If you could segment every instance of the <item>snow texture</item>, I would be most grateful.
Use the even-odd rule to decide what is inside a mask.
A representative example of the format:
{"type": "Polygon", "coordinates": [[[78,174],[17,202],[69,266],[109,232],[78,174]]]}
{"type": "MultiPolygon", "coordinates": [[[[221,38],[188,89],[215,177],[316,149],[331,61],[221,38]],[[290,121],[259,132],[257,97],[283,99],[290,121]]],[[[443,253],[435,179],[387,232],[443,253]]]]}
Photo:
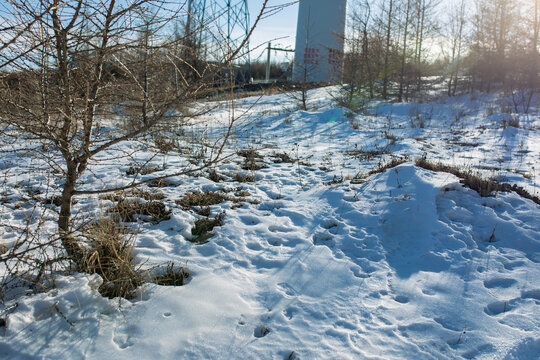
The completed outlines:
{"type": "MultiPolygon", "coordinates": [[[[161,189],[172,212],[170,219],[159,223],[140,222],[136,245],[136,259],[149,265],[171,261],[186,265],[192,274],[191,281],[183,287],[144,286],[135,300],[104,299],[97,292],[101,279],[95,275],[59,276],[55,288],[45,293],[17,297],[6,304],[18,303],[17,309],[9,314],[4,336],[0,335],[0,358],[11,359],[409,359],[539,359],[540,348],[540,206],[513,193],[500,193],[493,197],[480,197],[476,192],[462,186],[454,175],[432,172],[416,167],[412,161],[353,182],[356,173],[366,173],[391,156],[426,157],[469,168],[515,183],[537,195],[540,152],[540,118],[537,111],[520,118],[520,129],[500,127],[504,114],[486,112],[499,99],[493,95],[444,99],[424,104],[371,103],[367,113],[358,116],[332,104],[326,88],[310,93],[312,111],[297,111],[287,94],[243,99],[236,104],[240,112],[251,108],[235,138],[237,148],[257,148],[267,167],[255,172],[254,183],[234,182],[234,172],[253,173],[240,169],[242,157],[216,168],[228,181],[216,183],[204,177],[172,177],[172,186],[161,189]],[[225,210],[224,223],[204,245],[188,242],[197,215],[174,202],[189,191],[215,191],[222,188],[234,191],[239,186],[251,194],[240,208],[230,201],[210,206],[213,216],[225,210]],[[301,163],[271,162],[275,152],[284,152],[301,163]],[[418,114],[425,118],[424,128],[413,126],[418,114]]],[[[45,166],[42,174],[18,172],[21,164],[39,161],[16,155],[1,162],[0,171],[6,178],[0,216],[2,224],[23,225],[30,208],[13,206],[24,198],[24,188],[49,189],[45,166]]],[[[85,189],[99,189],[111,184],[126,184],[132,179],[124,175],[131,161],[144,161],[153,154],[136,142],[121,145],[133,151],[132,158],[95,164],[83,179],[85,189]]],[[[226,103],[216,103],[206,126],[194,127],[194,133],[213,136],[222,132],[228,115],[226,103]]],[[[75,209],[78,214],[100,214],[110,202],[93,197],[80,197],[75,209]]],[[[151,160],[172,170],[186,164],[186,157],[172,154],[151,160]]],[[[6,227],[0,229],[1,240],[9,247],[17,235],[6,227]]],[[[54,231],[54,213],[48,217],[43,232],[54,231]]],[[[119,147],[102,156],[112,158],[119,147]]]]}

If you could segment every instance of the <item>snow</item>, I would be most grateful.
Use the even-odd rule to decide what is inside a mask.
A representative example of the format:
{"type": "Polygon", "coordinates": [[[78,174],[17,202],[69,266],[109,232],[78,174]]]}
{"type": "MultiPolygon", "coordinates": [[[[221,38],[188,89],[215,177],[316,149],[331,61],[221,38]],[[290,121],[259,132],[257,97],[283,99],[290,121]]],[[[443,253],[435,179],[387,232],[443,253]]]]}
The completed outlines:
{"type": "MultiPolygon", "coordinates": [[[[0,357],[12,359],[87,359],[212,358],[297,359],[335,358],[344,359],[539,359],[540,349],[540,206],[512,192],[486,198],[461,185],[454,175],[428,171],[415,166],[413,160],[355,182],[349,180],[359,173],[365,174],[393,156],[425,157],[468,168],[515,183],[536,195],[540,170],[540,119],[537,108],[527,116],[521,115],[519,129],[500,127],[507,114],[487,114],[500,98],[492,94],[402,104],[372,103],[365,114],[351,114],[333,104],[326,88],[310,92],[311,111],[298,111],[287,94],[244,99],[235,104],[239,113],[245,112],[242,128],[234,136],[235,148],[257,148],[268,167],[257,171],[255,183],[236,183],[231,177],[240,170],[241,158],[223,164],[216,170],[229,181],[216,183],[204,177],[172,177],[175,186],[162,188],[172,218],[157,224],[139,222],[135,246],[137,259],[148,266],[172,261],[186,266],[192,274],[190,281],[182,287],[143,285],[136,300],[103,299],[97,291],[101,278],[82,274],[59,276],[52,291],[9,299],[5,306],[19,304],[10,312],[4,336],[0,338],[0,357]],[[249,192],[248,202],[237,208],[231,201],[211,206],[212,216],[226,210],[223,226],[214,229],[215,235],[201,246],[187,241],[198,215],[174,203],[189,191],[235,190],[238,186],[249,192]],[[285,152],[303,164],[270,162],[273,152],[285,152]],[[418,112],[427,120],[424,128],[412,128],[411,122],[418,112]],[[376,151],[373,157],[352,156],[344,151],[376,151]]],[[[0,224],[23,226],[32,207],[13,205],[23,201],[25,187],[46,190],[50,181],[44,170],[30,174],[22,170],[44,165],[37,160],[15,155],[0,165],[7,201],[0,204],[0,224]]],[[[84,179],[84,189],[99,189],[112,184],[127,184],[132,178],[124,174],[130,163],[148,160],[152,155],[142,143],[131,142],[102,156],[111,160],[94,164],[84,179]],[[117,150],[132,150],[131,158],[115,159],[117,150]]],[[[228,118],[227,104],[221,101],[205,118],[207,125],[195,124],[192,132],[210,137],[222,132],[228,118]]],[[[109,202],[91,196],[81,197],[74,207],[79,217],[103,213],[109,202]]],[[[151,163],[168,167],[160,175],[187,165],[185,155],[156,156],[151,163]]],[[[1,241],[10,246],[18,235],[5,226],[0,229],[1,241]]],[[[54,214],[47,214],[43,232],[54,232],[54,214]]]]}

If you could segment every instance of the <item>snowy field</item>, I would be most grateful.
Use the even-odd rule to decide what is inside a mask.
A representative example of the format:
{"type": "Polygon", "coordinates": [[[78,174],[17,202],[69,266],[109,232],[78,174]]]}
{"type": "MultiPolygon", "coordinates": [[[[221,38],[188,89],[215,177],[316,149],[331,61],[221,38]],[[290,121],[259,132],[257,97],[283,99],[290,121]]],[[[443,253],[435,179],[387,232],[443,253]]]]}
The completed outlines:
{"type": "MultiPolygon", "coordinates": [[[[0,311],[16,303],[19,307],[9,312],[8,326],[0,329],[0,358],[19,359],[540,359],[540,205],[511,192],[485,198],[461,184],[455,175],[418,168],[413,161],[422,156],[520,186],[536,197],[540,192],[540,118],[537,106],[527,115],[501,113],[505,99],[493,94],[440,99],[425,103],[372,103],[359,115],[333,105],[330,88],[310,92],[311,111],[299,111],[287,94],[238,100],[235,110],[237,115],[248,110],[233,137],[230,152],[253,148],[261,156],[252,160],[258,170],[244,170],[246,159],[236,155],[215,168],[223,181],[213,182],[205,171],[197,176],[172,177],[168,187],[147,189],[163,193],[171,218],[160,222],[136,222],[135,257],[144,267],[173,261],[186,267],[192,273],[188,283],[180,288],[145,284],[136,300],[106,299],[97,292],[101,278],[87,275],[60,276],[54,289],[43,293],[7,299],[0,311]],[[190,241],[194,224],[202,215],[177,203],[188,192],[217,192],[247,195],[244,202],[225,201],[211,206],[211,218],[225,211],[222,226],[214,227],[213,236],[201,245],[190,241]],[[405,160],[400,166],[369,174],[394,158],[405,160]],[[502,126],[519,118],[519,128],[502,126]],[[293,162],[280,162],[286,153],[293,162]],[[253,176],[251,183],[238,181],[253,176]],[[48,311],[56,305],[60,311],[48,311]]],[[[16,152],[1,161],[0,241],[9,247],[18,236],[13,227],[23,227],[35,208],[28,200],[28,190],[56,193],[58,187],[41,160],[16,152]]],[[[166,170],[142,176],[143,180],[188,165],[188,156],[173,153],[154,155],[141,140],[110,150],[85,175],[81,189],[100,189],[110,184],[127,185],[133,177],[125,174],[131,165],[147,161],[166,170]]],[[[207,126],[196,127],[191,136],[213,136],[221,132],[229,114],[226,103],[197,105],[216,108],[206,116],[207,126]]],[[[75,219],[102,216],[114,202],[91,196],[77,198],[75,219]]],[[[50,204],[44,212],[43,234],[54,233],[57,208],[50,204]]]]}

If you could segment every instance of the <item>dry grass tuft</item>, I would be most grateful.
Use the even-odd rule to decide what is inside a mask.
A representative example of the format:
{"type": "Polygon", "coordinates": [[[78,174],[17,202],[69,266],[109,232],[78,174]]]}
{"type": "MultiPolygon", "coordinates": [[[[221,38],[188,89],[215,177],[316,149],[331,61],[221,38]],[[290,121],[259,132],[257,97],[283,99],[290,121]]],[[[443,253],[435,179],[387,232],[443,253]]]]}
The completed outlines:
{"type": "Polygon", "coordinates": [[[148,183],[148,186],[154,188],[174,187],[178,185],[179,184],[177,184],[171,180],[165,179],[157,179],[148,183]]]}
{"type": "Polygon", "coordinates": [[[245,150],[241,150],[236,153],[240,156],[245,158],[247,162],[248,161],[253,161],[256,159],[263,159],[263,156],[258,153],[255,149],[243,149],[245,150]]]}
{"type": "Polygon", "coordinates": [[[195,226],[192,228],[191,233],[195,237],[189,241],[201,244],[206,243],[209,238],[214,234],[210,232],[217,226],[221,226],[223,223],[223,219],[226,213],[222,212],[213,219],[207,217],[199,219],[195,222],[195,226]]]}
{"type": "Polygon", "coordinates": [[[249,182],[255,182],[255,176],[252,174],[246,173],[242,173],[238,172],[233,175],[233,179],[237,182],[242,182],[240,183],[249,182]]]}
{"type": "Polygon", "coordinates": [[[167,286],[181,286],[185,285],[187,279],[189,279],[191,275],[184,267],[175,266],[174,262],[170,262],[165,266],[165,270],[162,272],[159,271],[151,276],[150,277],[149,281],[158,285],[167,286]]]}
{"type": "Polygon", "coordinates": [[[375,157],[387,154],[391,153],[390,152],[389,148],[385,147],[387,148],[382,148],[370,150],[365,150],[356,148],[352,150],[348,150],[344,151],[344,155],[352,157],[355,158],[361,161],[368,161],[374,158],[375,157]]]}
{"type": "Polygon", "coordinates": [[[496,179],[484,179],[477,175],[473,174],[471,170],[463,170],[457,167],[445,165],[441,163],[431,162],[424,158],[416,159],[416,165],[427,170],[438,172],[446,172],[454,175],[461,179],[460,183],[478,192],[480,196],[485,197],[493,196],[497,192],[513,192],[540,205],[540,198],[529,193],[521,187],[501,182],[496,179]]]}
{"type": "Polygon", "coordinates": [[[134,164],[136,165],[131,165],[126,172],[127,175],[146,175],[163,170],[163,168],[155,165],[145,164],[147,165],[140,165],[134,164]]]}
{"type": "Polygon", "coordinates": [[[377,165],[377,167],[364,174],[359,173],[355,175],[351,181],[355,183],[363,182],[366,178],[372,175],[376,174],[381,173],[387,170],[398,166],[408,161],[409,159],[406,155],[405,157],[395,158],[391,158],[390,161],[384,162],[386,161],[380,161],[377,165]]]}
{"type": "Polygon", "coordinates": [[[0,255],[2,255],[8,252],[9,250],[9,248],[2,242],[0,242],[0,255]]]}
{"type": "Polygon", "coordinates": [[[218,173],[215,169],[211,169],[208,174],[208,179],[209,179],[214,182],[220,182],[226,180],[224,179],[226,178],[219,174],[218,173]]]}
{"type": "Polygon", "coordinates": [[[132,240],[125,233],[124,228],[120,227],[119,224],[109,219],[103,219],[87,226],[83,231],[83,235],[87,240],[87,246],[83,257],[78,262],[78,270],[91,274],[99,274],[103,279],[103,283],[99,289],[100,293],[104,296],[111,298],[117,297],[132,298],[135,290],[144,283],[144,276],[140,270],[135,264],[134,260],[132,240]]]}
{"type": "Polygon", "coordinates": [[[268,168],[268,166],[262,162],[258,162],[254,160],[246,160],[242,165],[242,169],[244,170],[255,171],[260,170],[266,168],[268,168]]]}
{"type": "Polygon", "coordinates": [[[219,204],[229,200],[228,196],[220,192],[206,192],[202,193],[196,192],[188,193],[183,197],[179,200],[176,203],[187,209],[188,208],[196,206],[205,207],[212,205],[219,204]]]}
{"type": "Polygon", "coordinates": [[[98,198],[101,200],[109,200],[115,202],[121,201],[127,198],[141,198],[148,201],[161,200],[165,199],[165,195],[160,192],[152,192],[144,190],[138,189],[134,189],[130,191],[120,191],[108,194],[103,195],[98,198]]]}
{"type": "Polygon", "coordinates": [[[170,211],[163,202],[157,201],[142,202],[132,201],[120,200],[114,207],[108,209],[110,213],[117,213],[122,222],[136,222],[136,215],[140,215],[150,217],[152,222],[153,221],[157,222],[170,219],[170,211]]]}
{"type": "Polygon", "coordinates": [[[281,153],[275,153],[271,156],[274,157],[273,163],[295,163],[296,161],[296,160],[289,156],[287,153],[283,152],[281,153]]]}
{"type": "Polygon", "coordinates": [[[244,162],[241,169],[254,171],[263,169],[268,167],[261,161],[264,157],[257,152],[256,150],[252,149],[245,149],[238,152],[238,156],[244,157],[244,162]]]}

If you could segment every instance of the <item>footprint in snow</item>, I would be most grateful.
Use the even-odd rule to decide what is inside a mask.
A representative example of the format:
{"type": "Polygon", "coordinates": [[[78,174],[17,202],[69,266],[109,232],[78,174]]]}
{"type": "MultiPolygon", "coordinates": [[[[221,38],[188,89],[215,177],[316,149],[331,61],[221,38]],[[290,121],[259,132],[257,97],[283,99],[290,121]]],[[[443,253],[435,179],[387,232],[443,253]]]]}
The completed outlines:
{"type": "Polygon", "coordinates": [[[489,315],[491,316],[495,316],[508,311],[511,310],[511,305],[510,307],[509,301],[496,301],[489,304],[484,308],[484,312],[489,315]]]}
{"type": "Polygon", "coordinates": [[[484,286],[489,289],[494,288],[506,288],[510,287],[516,283],[518,282],[514,279],[506,278],[493,278],[488,280],[484,280],[484,286]]]}
{"type": "Polygon", "coordinates": [[[316,245],[323,245],[328,246],[330,247],[334,245],[334,242],[331,235],[327,233],[317,233],[313,235],[313,244],[316,245]]]}
{"type": "Polygon", "coordinates": [[[288,296],[292,296],[296,295],[296,292],[294,288],[290,285],[286,283],[281,283],[277,284],[278,291],[279,290],[288,296]]]}
{"type": "Polygon", "coordinates": [[[353,275],[356,277],[362,279],[368,278],[370,276],[366,273],[363,273],[361,268],[357,267],[354,267],[349,270],[353,273],[353,275]]]}
{"type": "Polygon", "coordinates": [[[283,315],[289,320],[292,320],[296,313],[298,313],[298,309],[297,309],[293,307],[290,307],[283,311],[283,315]]]}
{"type": "Polygon", "coordinates": [[[535,300],[540,301],[540,289],[533,289],[531,290],[523,291],[521,297],[524,299],[530,298],[535,300]]]}
{"type": "Polygon", "coordinates": [[[247,225],[256,225],[260,223],[260,221],[257,217],[249,215],[244,215],[246,216],[241,216],[239,217],[242,222],[247,225]]]}
{"type": "Polygon", "coordinates": [[[322,226],[326,229],[331,229],[339,226],[339,222],[337,220],[333,219],[327,219],[322,222],[322,226]]]}
{"type": "Polygon", "coordinates": [[[290,228],[284,227],[285,226],[275,225],[270,225],[268,228],[269,231],[272,232],[291,232],[294,231],[290,228]]]}
{"type": "Polygon", "coordinates": [[[406,296],[400,295],[398,295],[394,297],[394,300],[399,303],[404,304],[408,303],[409,302],[409,298],[406,296]]]}
{"type": "Polygon", "coordinates": [[[130,338],[130,330],[127,325],[123,324],[116,328],[115,328],[114,332],[113,341],[120,349],[125,349],[133,345],[135,345],[134,344],[130,338]]]}
{"type": "Polygon", "coordinates": [[[270,329],[262,324],[260,324],[255,328],[254,332],[254,336],[257,338],[261,338],[267,335],[270,331],[270,329]]]}

